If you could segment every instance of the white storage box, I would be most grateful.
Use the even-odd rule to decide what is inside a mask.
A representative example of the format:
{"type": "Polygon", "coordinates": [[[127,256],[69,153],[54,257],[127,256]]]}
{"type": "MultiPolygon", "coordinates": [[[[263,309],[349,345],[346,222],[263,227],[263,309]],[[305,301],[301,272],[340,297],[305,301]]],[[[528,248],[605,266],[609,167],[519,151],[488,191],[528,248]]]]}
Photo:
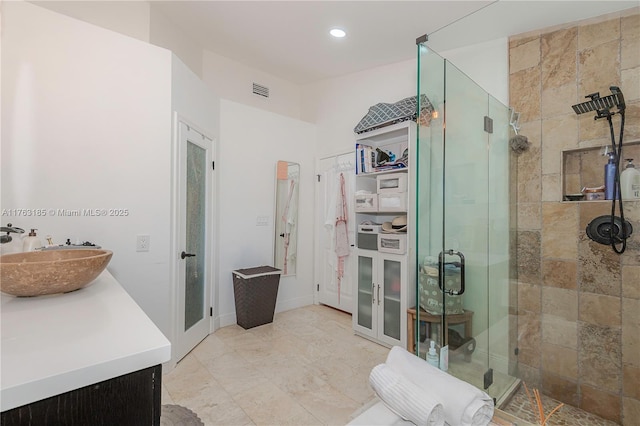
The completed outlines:
{"type": "Polygon", "coordinates": [[[391,174],[377,175],[377,191],[379,194],[384,193],[390,193],[407,192],[407,173],[389,173],[391,174]]]}
{"type": "Polygon", "coordinates": [[[355,194],[355,212],[374,212],[378,211],[378,194],[355,194]]]}
{"type": "Polygon", "coordinates": [[[378,211],[383,212],[383,211],[394,212],[406,211],[407,205],[407,193],[406,192],[402,193],[384,193],[378,194],[378,211]]]}
{"type": "Polygon", "coordinates": [[[372,233],[376,234],[381,232],[382,229],[381,224],[361,224],[359,225],[358,226],[358,232],[363,233],[372,233]]]}
{"type": "Polygon", "coordinates": [[[358,224],[357,247],[363,249],[374,250],[378,250],[378,238],[377,236],[380,232],[382,228],[380,224],[358,224]]]}
{"type": "Polygon", "coordinates": [[[407,235],[398,233],[399,234],[389,233],[379,233],[378,236],[378,251],[383,252],[398,254],[406,254],[406,242],[407,235]]]}

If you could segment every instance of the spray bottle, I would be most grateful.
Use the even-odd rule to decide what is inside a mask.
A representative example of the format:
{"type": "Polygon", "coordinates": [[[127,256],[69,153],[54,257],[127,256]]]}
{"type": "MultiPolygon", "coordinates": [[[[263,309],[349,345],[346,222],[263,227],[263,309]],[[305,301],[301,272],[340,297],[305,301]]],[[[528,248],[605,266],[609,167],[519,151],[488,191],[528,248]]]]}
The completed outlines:
{"type": "Polygon", "coordinates": [[[605,200],[613,200],[617,198],[617,191],[615,187],[615,180],[617,169],[615,162],[615,153],[611,152],[606,154],[610,156],[607,164],[605,164],[605,200]]]}

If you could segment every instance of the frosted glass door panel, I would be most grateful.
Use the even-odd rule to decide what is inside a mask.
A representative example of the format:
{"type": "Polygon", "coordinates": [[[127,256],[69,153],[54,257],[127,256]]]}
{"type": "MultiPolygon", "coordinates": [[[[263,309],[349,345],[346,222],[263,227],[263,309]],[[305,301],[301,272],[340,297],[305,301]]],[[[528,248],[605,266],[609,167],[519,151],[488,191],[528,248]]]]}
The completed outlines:
{"type": "Polygon", "coordinates": [[[402,265],[400,261],[383,259],[383,285],[384,297],[383,301],[384,305],[383,334],[395,339],[400,340],[401,336],[401,307],[400,298],[402,274],[402,265]]]}
{"type": "Polygon", "coordinates": [[[358,312],[358,323],[359,325],[368,329],[372,329],[373,323],[372,296],[373,298],[373,257],[358,256],[358,304],[357,308],[358,312]]]}
{"type": "Polygon", "coordinates": [[[184,330],[186,331],[199,321],[204,318],[205,280],[205,231],[206,219],[205,214],[206,208],[205,204],[206,200],[206,150],[188,141],[187,148],[187,181],[186,200],[187,204],[186,213],[186,252],[196,256],[186,257],[185,292],[185,313],[184,330]]]}

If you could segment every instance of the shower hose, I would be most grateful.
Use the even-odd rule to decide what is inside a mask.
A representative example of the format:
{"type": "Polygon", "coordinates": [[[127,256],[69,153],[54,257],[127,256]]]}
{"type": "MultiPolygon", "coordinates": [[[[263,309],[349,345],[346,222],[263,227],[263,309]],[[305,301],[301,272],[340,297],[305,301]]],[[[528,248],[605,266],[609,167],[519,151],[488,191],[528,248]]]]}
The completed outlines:
{"type": "Polygon", "coordinates": [[[610,131],[611,143],[615,158],[616,169],[614,181],[614,196],[612,200],[610,226],[610,245],[616,253],[621,254],[626,250],[627,240],[628,236],[625,224],[623,204],[621,192],[620,175],[620,159],[622,155],[622,148],[625,118],[624,109],[619,112],[621,118],[619,140],[616,146],[616,142],[612,117],[613,113],[607,116],[610,131]],[[618,201],[618,207],[620,211],[621,226],[620,233],[620,237],[617,236],[618,232],[614,232],[616,227],[615,221],[616,201],[618,201]],[[621,243],[621,249],[616,245],[621,243]]]}

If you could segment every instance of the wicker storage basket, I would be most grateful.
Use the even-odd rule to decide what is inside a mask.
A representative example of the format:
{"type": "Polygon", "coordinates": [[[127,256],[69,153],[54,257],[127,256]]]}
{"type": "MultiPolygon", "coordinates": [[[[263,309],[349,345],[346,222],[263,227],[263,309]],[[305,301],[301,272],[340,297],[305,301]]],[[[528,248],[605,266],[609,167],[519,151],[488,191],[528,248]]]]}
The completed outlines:
{"type": "Polygon", "coordinates": [[[246,329],[273,322],[273,320],[281,270],[268,266],[257,267],[237,270],[233,271],[233,279],[237,324],[246,329]]]}

